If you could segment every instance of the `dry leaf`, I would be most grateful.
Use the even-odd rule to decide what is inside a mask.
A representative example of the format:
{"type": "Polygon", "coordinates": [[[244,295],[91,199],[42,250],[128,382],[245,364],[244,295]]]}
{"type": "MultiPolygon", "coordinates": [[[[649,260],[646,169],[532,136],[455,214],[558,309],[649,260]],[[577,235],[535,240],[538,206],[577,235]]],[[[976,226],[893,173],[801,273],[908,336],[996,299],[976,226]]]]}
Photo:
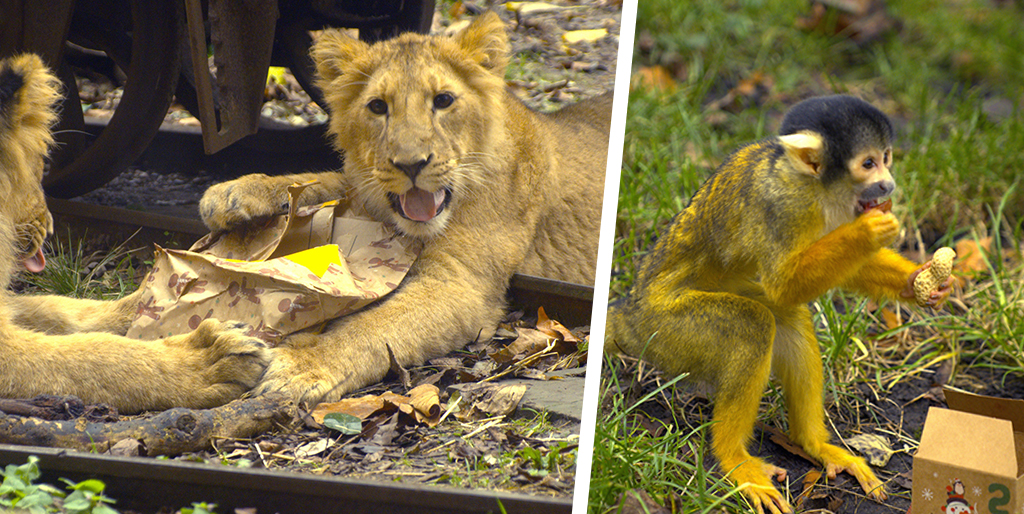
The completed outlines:
{"type": "Polygon", "coordinates": [[[460,410],[454,414],[461,421],[473,421],[495,416],[502,416],[510,414],[515,410],[528,388],[524,385],[510,385],[494,383],[477,383],[473,384],[459,384],[451,387],[461,393],[460,410]]]}
{"type": "Polygon", "coordinates": [[[327,438],[326,438],[304,444],[295,449],[295,457],[299,459],[304,459],[318,455],[334,444],[334,440],[327,438]]]}
{"type": "Polygon", "coordinates": [[[598,29],[591,29],[567,31],[562,36],[563,41],[568,44],[573,44],[581,42],[594,42],[608,35],[608,31],[605,27],[598,29]]]}
{"type": "Polygon", "coordinates": [[[802,489],[799,495],[794,502],[797,508],[802,509],[806,500],[814,498],[817,499],[814,493],[814,488],[820,481],[823,475],[818,469],[811,469],[804,476],[802,482],[802,489]]]}
{"type": "Polygon", "coordinates": [[[986,255],[990,251],[993,238],[990,236],[979,241],[975,241],[970,239],[963,239],[957,242],[955,246],[955,250],[958,257],[954,264],[954,269],[962,273],[970,274],[980,272],[984,272],[988,270],[986,255]]]}
{"type": "Polygon", "coordinates": [[[520,360],[537,352],[545,350],[554,339],[546,334],[535,329],[525,328],[516,328],[519,337],[504,348],[491,354],[490,357],[499,364],[508,364],[512,362],[520,360]]]}
{"type": "Polygon", "coordinates": [[[390,366],[390,370],[397,375],[402,386],[407,389],[412,387],[410,374],[397,360],[389,344],[386,344],[386,348],[388,353],[390,366]]]}
{"type": "Polygon", "coordinates": [[[506,2],[505,6],[508,11],[514,12],[519,15],[538,14],[556,12],[567,8],[565,7],[543,2],[506,2]]]}
{"type": "Polygon", "coordinates": [[[578,343],[578,339],[563,325],[559,322],[548,318],[543,307],[538,308],[538,320],[536,324],[536,329],[552,337],[565,341],[578,343]]]}
{"type": "Polygon", "coordinates": [[[325,415],[331,413],[342,413],[349,414],[358,418],[364,420],[384,408],[384,403],[382,399],[373,395],[367,395],[359,398],[354,398],[344,399],[337,402],[319,404],[311,411],[310,416],[318,423],[322,424],[325,415]]]}
{"type": "Polygon", "coordinates": [[[428,384],[423,384],[409,391],[410,403],[414,410],[414,415],[418,421],[423,423],[430,427],[436,426],[440,422],[441,410],[439,396],[439,390],[436,386],[428,384]]]}
{"type": "Polygon", "coordinates": [[[770,436],[770,439],[777,444],[778,444],[791,453],[812,463],[816,466],[820,466],[822,464],[808,454],[799,446],[792,442],[786,434],[776,428],[772,427],[758,421],[757,426],[760,430],[767,432],[770,436]]]}
{"type": "Polygon", "coordinates": [[[455,2],[454,2],[449,10],[449,16],[453,19],[457,19],[467,12],[465,4],[460,0],[455,2]]]}
{"type": "Polygon", "coordinates": [[[862,434],[845,439],[846,444],[855,449],[867,458],[868,462],[873,466],[880,467],[885,467],[894,452],[885,438],[874,434],[862,434]]]}
{"type": "Polygon", "coordinates": [[[738,84],[722,97],[708,105],[708,111],[722,110],[728,112],[737,113],[750,106],[759,106],[773,89],[774,81],[770,76],[759,71],[755,71],[746,77],[740,80],[738,84]]]}

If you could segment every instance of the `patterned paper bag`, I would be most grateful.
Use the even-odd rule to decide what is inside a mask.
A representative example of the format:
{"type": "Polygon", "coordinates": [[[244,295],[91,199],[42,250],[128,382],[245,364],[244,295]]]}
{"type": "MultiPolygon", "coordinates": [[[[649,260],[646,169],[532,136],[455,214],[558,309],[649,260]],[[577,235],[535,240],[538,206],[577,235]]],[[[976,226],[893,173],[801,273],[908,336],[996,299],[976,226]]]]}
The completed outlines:
{"type": "Polygon", "coordinates": [[[285,335],[358,310],[389,293],[397,287],[420,251],[419,242],[397,234],[387,226],[354,212],[345,202],[339,201],[296,209],[294,200],[308,184],[290,186],[291,207],[288,214],[276,217],[257,229],[249,226],[228,233],[207,235],[186,251],[157,248],[153,268],[147,278],[134,321],[127,334],[131,338],[155,339],[191,331],[205,318],[239,321],[248,324],[251,334],[273,344],[279,342],[285,335]]]}

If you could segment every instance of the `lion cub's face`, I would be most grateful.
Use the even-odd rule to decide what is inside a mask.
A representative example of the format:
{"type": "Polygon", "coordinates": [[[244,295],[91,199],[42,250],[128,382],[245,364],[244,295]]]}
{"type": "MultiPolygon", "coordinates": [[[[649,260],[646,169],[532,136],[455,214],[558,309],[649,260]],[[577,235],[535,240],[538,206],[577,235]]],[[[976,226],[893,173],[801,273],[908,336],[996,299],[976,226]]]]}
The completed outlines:
{"type": "Polygon", "coordinates": [[[331,30],[323,33],[312,51],[320,78],[318,83],[329,103],[331,114],[330,128],[336,147],[345,153],[345,172],[354,194],[376,218],[394,223],[402,232],[423,238],[440,235],[453,212],[472,197],[474,189],[487,182],[493,156],[491,141],[500,126],[501,99],[504,92],[504,70],[507,63],[508,43],[504,27],[497,15],[488,12],[455,37],[425,36],[409,33],[389,41],[370,45],[331,30]]]}
{"type": "MultiPolygon", "coordinates": [[[[45,263],[41,250],[42,243],[52,230],[52,219],[47,208],[41,184],[44,162],[49,147],[53,140],[49,129],[55,120],[54,105],[59,98],[60,83],[45,67],[36,55],[21,55],[0,61],[0,199],[0,224],[3,228],[0,244],[14,251],[16,257],[31,271],[41,271],[45,263]]],[[[1,258],[6,259],[11,257],[4,254],[1,258]]]]}

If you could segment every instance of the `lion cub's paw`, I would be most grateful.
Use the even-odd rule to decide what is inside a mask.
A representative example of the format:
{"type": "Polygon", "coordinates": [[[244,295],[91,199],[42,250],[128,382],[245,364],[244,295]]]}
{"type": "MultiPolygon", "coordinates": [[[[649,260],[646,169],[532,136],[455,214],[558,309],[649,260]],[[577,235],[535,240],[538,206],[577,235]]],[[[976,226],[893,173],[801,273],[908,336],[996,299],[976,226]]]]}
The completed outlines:
{"type": "Polygon", "coordinates": [[[192,356],[191,365],[201,373],[203,384],[212,396],[221,396],[228,401],[253,388],[260,380],[271,361],[271,351],[262,340],[247,335],[244,324],[209,319],[204,321],[192,332],[183,336],[180,341],[165,340],[166,344],[173,345],[177,343],[192,350],[184,353],[192,356]]]}
{"type": "Polygon", "coordinates": [[[286,356],[282,354],[277,356],[267,369],[262,380],[254,390],[254,394],[279,393],[284,394],[301,404],[311,407],[323,401],[335,401],[348,390],[340,390],[335,382],[327,376],[315,370],[310,370],[298,372],[294,365],[290,365],[286,356]]]}
{"type": "Polygon", "coordinates": [[[233,229],[251,221],[265,218],[286,212],[287,208],[287,184],[282,184],[274,178],[261,174],[252,174],[230,181],[214,185],[205,192],[199,203],[200,216],[209,229],[215,232],[233,229]]]}

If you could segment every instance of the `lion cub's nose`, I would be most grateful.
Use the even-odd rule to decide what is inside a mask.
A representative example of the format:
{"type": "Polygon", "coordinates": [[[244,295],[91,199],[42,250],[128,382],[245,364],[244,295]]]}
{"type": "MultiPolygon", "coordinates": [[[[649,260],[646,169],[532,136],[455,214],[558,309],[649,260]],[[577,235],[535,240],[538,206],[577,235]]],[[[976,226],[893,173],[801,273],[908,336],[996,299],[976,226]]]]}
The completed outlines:
{"type": "Polygon", "coordinates": [[[419,173],[428,165],[432,158],[432,154],[425,159],[411,162],[400,162],[396,160],[392,160],[393,166],[401,171],[409,177],[414,183],[419,173]]]}

